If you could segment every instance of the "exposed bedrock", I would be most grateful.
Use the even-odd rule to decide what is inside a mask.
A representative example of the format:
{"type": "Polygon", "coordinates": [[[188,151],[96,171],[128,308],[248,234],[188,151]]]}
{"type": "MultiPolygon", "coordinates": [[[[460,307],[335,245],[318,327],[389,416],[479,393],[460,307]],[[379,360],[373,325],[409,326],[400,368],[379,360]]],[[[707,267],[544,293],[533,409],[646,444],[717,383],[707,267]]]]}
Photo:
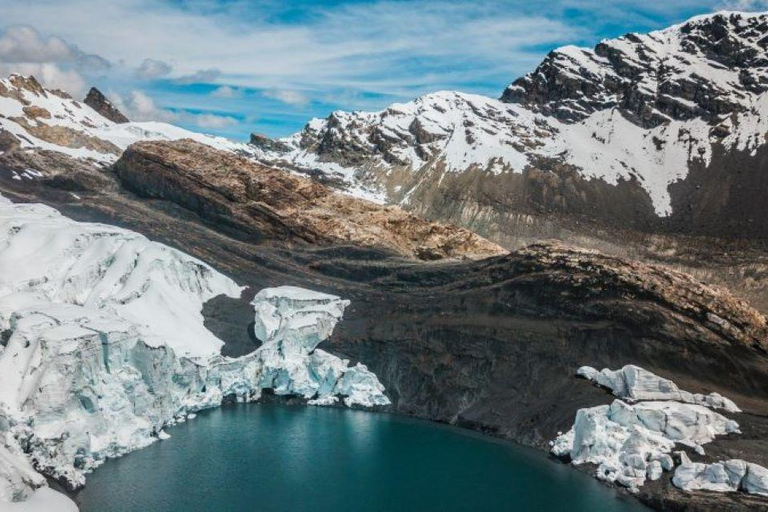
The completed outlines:
{"type": "Polygon", "coordinates": [[[124,187],[142,196],[167,199],[193,211],[203,218],[247,238],[267,238],[327,245],[342,243],[384,248],[400,256],[425,260],[485,257],[504,253],[502,248],[463,228],[425,221],[396,207],[387,207],[337,193],[324,186],[189,140],[172,142],[145,142],[131,145],[114,166],[116,173],[124,187]]]}

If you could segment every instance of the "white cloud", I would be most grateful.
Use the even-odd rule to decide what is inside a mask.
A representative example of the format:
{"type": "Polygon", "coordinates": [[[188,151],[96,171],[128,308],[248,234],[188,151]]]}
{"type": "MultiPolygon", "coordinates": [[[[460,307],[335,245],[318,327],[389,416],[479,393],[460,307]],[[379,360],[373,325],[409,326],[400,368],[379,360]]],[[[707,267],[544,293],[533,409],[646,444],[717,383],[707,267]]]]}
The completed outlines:
{"type": "Polygon", "coordinates": [[[191,117],[196,126],[203,128],[214,129],[220,129],[237,125],[238,123],[237,119],[232,117],[210,114],[199,114],[191,117]]]}
{"type": "Polygon", "coordinates": [[[243,94],[242,90],[240,89],[225,85],[226,86],[221,86],[211,92],[211,96],[219,98],[240,98],[243,94]]]}
{"type": "Polygon", "coordinates": [[[209,113],[194,113],[186,111],[175,111],[159,107],[151,97],[141,90],[134,90],[126,95],[122,95],[114,91],[109,91],[107,95],[112,103],[132,121],[157,121],[175,124],[191,124],[204,129],[220,129],[237,125],[239,121],[234,117],[209,113]]]}
{"type": "Polygon", "coordinates": [[[309,98],[303,93],[293,90],[272,89],[265,91],[262,93],[266,98],[274,99],[283,103],[294,106],[302,106],[309,103],[309,98]]]}
{"type": "Polygon", "coordinates": [[[33,28],[29,26],[12,26],[5,30],[0,38],[0,60],[7,63],[42,63],[51,62],[74,61],[76,57],[76,49],[59,37],[43,37],[33,28]]]}
{"type": "Polygon", "coordinates": [[[175,82],[179,84],[184,85],[213,82],[222,74],[220,70],[216,68],[210,68],[208,69],[204,69],[198,70],[191,74],[182,76],[176,79],[175,82]]]}
{"type": "Polygon", "coordinates": [[[763,11],[768,10],[768,0],[727,0],[722,3],[722,8],[729,10],[750,12],[748,11],[763,11]]]}
{"type": "Polygon", "coordinates": [[[170,74],[172,70],[172,66],[164,61],[146,58],[136,70],[135,74],[139,78],[145,80],[153,80],[170,74]]]}
{"type": "Polygon", "coordinates": [[[540,14],[522,14],[498,9],[492,5],[454,0],[402,2],[387,1],[332,7],[319,3],[312,7],[311,21],[301,24],[279,24],[258,13],[269,8],[240,1],[217,4],[204,0],[187,3],[183,10],[160,0],[103,0],[93,9],[94,0],[53,1],[3,0],[0,9],[0,21],[34,20],[39,28],[74,38],[84,47],[97,48],[115,61],[124,60],[128,66],[137,67],[146,54],[175,64],[182,84],[213,81],[220,76],[209,71],[222,70],[230,86],[285,90],[321,89],[330,87],[359,89],[386,94],[404,94],[450,86],[462,70],[464,79],[482,79],[489,75],[506,76],[505,81],[515,78],[514,68],[530,68],[544,51],[539,47],[558,44],[584,31],[540,14]]]}
{"type": "Polygon", "coordinates": [[[82,95],[86,88],[86,78],[82,75],[91,75],[107,71],[111,64],[101,56],[84,52],[74,45],[57,36],[44,36],[34,28],[26,25],[17,25],[6,28],[0,35],[0,71],[4,75],[15,73],[35,76],[45,87],[62,89],[76,96],[82,95]]]}

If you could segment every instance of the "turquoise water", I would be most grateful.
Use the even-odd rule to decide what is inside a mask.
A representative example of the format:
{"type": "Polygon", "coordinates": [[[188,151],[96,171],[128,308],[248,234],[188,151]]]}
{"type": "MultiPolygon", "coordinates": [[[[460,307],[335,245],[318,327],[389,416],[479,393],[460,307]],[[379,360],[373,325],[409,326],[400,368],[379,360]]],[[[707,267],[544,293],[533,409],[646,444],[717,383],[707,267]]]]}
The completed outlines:
{"type": "Polygon", "coordinates": [[[172,438],[107,463],[90,475],[86,487],[77,497],[82,512],[102,512],[335,511],[570,511],[638,511],[646,509],[575,470],[551,461],[538,452],[441,425],[389,415],[337,409],[266,404],[240,404],[204,412],[194,420],[168,430],[172,438]]]}

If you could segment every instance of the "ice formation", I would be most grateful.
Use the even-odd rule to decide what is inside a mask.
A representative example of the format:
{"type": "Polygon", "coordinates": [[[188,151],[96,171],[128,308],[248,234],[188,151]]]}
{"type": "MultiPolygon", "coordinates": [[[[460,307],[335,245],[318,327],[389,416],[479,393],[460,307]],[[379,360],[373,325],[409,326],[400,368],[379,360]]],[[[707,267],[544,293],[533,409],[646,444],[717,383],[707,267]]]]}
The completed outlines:
{"type": "Polygon", "coordinates": [[[256,313],[254,327],[255,335],[264,343],[257,352],[262,367],[261,388],[272,388],[277,395],[297,395],[310,399],[309,403],[315,405],[326,405],[334,403],[343,395],[346,406],[358,405],[365,406],[386,405],[390,403],[378,378],[360,363],[350,369],[349,362],[316,348],[319,343],[328,338],[349,302],[338,297],[290,286],[261,290],[252,301],[256,313]]]}
{"type": "Polygon", "coordinates": [[[720,492],[744,492],[750,494],[755,494],[768,497],[768,471],[765,467],[738,459],[733,459],[710,464],[694,463],[686,459],[676,470],[672,481],[675,486],[686,491],[704,490],[720,492]]]}
{"type": "Polygon", "coordinates": [[[635,365],[627,365],[618,370],[604,369],[600,371],[588,366],[583,366],[577,370],[577,374],[603,387],[610,389],[614,395],[620,398],[633,401],[646,400],[672,400],[685,403],[701,405],[714,409],[720,409],[733,413],[741,412],[734,402],[717,393],[712,393],[708,395],[690,393],[679,389],[677,385],[673,382],[635,365]]]}
{"type": "Polygon", "coordinates": [[[168,437],[163,428],[194,417],[195,411],[219,405],[227,396],[245,402],[259,399],[264,388],[274,388],[277,394],[298,394],[318,404],[332,404],[342,397],[346,405],[372,406],[389,403],[376,376],[360,364],[350,368],[348,362],[315,348],[332,333],[348,302],[336,297],[291,287],[262,290],[255,299],[257,334],[265,344],[250,354],[236,359],[219,355],[222,342],[204,328],[201,311],[204,301],[221,294],[239,298],[241,287],[198,260],[132,232],[108,226],[75,222],[42,205],[17,205],[0,198],[0,372],[0,503],[29,512],[39,505],[66,511],[72,501],[46,487],[40,471],[75,486],[83,485],[86,474],[108,458],[121,455],[168,437]]]}
{"type": "Polygon", "coordinates": [[[580,367],[578,374],[612,390],[614,394],[627,400],[615,399],[611,405],[603,405],[579,410],[572,428],[552,442],[551,452],[559,457],[568,456],[574,464],[590,463],[597,465],[596,478],[614,482],[634,490],[643,485],[647,479],[656,480],[666,471],[673,469],[674,465],[671,455],[677,444],[692,448],[702,454],[704,446],[717,436],[740,432],[737,423],[712,410],[714,401],[719,407],[724,403],[733,404],[728,400],[698,400],[703,403],[687,402],[694,395],[681,391],[674,383],[636,366],[626,366],[618,371],[605,370],[601,372],[589,367],[580,367]]]}

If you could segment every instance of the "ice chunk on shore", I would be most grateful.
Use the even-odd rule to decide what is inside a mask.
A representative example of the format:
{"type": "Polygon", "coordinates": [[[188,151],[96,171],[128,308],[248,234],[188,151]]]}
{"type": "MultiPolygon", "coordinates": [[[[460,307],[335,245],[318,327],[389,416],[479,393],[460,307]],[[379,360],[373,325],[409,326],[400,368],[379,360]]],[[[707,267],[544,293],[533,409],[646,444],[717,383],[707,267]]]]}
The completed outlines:
{"type": "Polygon", "coordinates": [[[573,428],[569,432],[560,435],[552,444],[552,452],[559,456],[569,455],[574,464],[592,463],[598,466],[596,473],[597,478],[618,483],[632,489],[642,486],[647,478],[659,478],[659,468],[671,468],[671,459],[669,455],[677,443],[695,448],[712,441],[715,436],[738,432],[738,424],[711,410],[699,405],[665,401],[645,402],[631,404],[616,399],[610,406],[606,405],[578,410],[573,428]]]}
{"type": "Polygon", "coordinates": [[[673,382],[635,365],[627,365],[618,370],[604,369],[600,371],[588,366],[579,367],[576,374],[603,387],[610,389],[614,395],[622,399],[635,401],[646,400],[669,400],[700,405],[714,409],[720,409],[734,413],[741,412],[734,402],[717,393],[712,393],[708,395],[690,393],[682,390],[673,382]]]}
{"type": "Polygon", "coordinates": [[[709,464],[684,461],[676,470],[672,481],[675,486],[685,491],[705,490],[719,492],[735,492],[740,491],[750,494],[755,494],[768,497],[768,471],[765,467],[738,459],[733,459],[709,464]]]}

